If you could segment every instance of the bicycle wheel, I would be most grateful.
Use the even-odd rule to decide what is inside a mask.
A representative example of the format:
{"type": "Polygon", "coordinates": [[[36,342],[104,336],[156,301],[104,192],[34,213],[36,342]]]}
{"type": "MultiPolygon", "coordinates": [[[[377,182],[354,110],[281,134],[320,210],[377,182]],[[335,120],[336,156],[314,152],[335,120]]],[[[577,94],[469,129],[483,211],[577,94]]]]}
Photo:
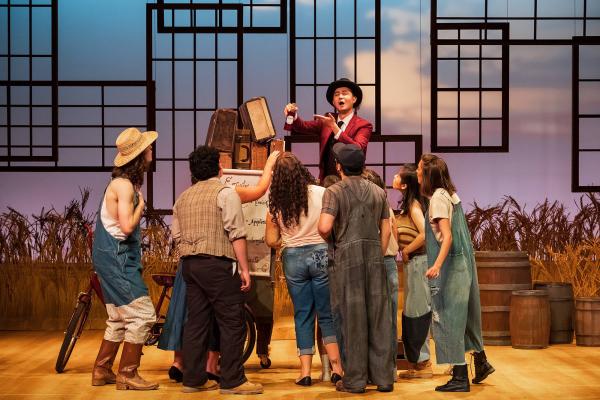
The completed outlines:
{"type": "Polygon", "coordinates": [[[66,330],[64,339],[61,346],[56,363],[55,367],[56,373],[62,373],[69,359],[77,340],[79,337],[89,314],[91,306],[91,302],[85,302],[79,301],[72,315],[66,330]]]}
{"type": "Polygon", "coordinates": [[[246,334],[243,351],[242,363],[245,363],[251,355],[253,351],[255,345],[256,339],[256,332],[255,321],[253,316],[251,312],[247,309],[245,309],[245,316],[246,334]]]}

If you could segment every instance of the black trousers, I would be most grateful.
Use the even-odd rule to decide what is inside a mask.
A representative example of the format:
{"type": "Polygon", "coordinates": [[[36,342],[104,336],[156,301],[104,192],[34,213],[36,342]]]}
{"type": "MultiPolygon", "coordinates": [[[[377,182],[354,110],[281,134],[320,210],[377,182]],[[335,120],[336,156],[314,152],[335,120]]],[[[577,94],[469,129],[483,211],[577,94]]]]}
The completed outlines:
{"type": "MultiPolygon", "coordinates": [[[[251,276],[252,283],[250,291],[245,296],[245,300],[253,312],[257,334],[256,341],[256,354],[259,355],[263,354],[268,356],[269,352],[268,346],[270,345],[273,328],[273,311],[274,291],[273,284],[269,278],[257,277],[251,276]]],[[[218,324],[213,321],[213,327],[210,333],[209,340],[209,351],[220,351],[220,334],[218,324]]]]}
{"type": "Polygon", "coordinates": [[[213,315],[219,327],[222,340],[228,346],[222,346],[221,357],[221,388],[232,388],[238,386],[246,381],[242,360],[244,333],[244,296],[241,290],[241,279],[237,273],[232,273],[232,261],[214,257],[194,256],[183,257],[183,275],[187,288],[186,300],[188,309],[188,317],[184,327],[183,340],[184,368],[183,385],[188,386],[199,386],[206,382],[206,360],[209,332],[211,328],[211,315],[213,315]]]}

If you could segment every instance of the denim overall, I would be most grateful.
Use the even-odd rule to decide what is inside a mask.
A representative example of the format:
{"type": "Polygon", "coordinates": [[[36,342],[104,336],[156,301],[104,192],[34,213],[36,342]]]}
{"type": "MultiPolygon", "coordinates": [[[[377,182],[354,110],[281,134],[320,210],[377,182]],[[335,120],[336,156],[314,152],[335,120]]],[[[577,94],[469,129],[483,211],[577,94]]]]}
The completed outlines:
{"type": "MultiPolygon", "coordinates": [[[[139,224],[132,234],[123,240],[116,239],[107,232],[101,220],[101,210],[104,200],[103,196],[98,214],[94,236],[92,255],[94,268],[99,278],[109,316],[107,323],[108,327],[105,333],[105,339],[112,341],[125,340],[134,343],[143,343],[149,329],[155,321],[155,315],[151,300],[148,295],[148,290],[142,278],[141,247],[141,232],[139,224]]],[[[134,198],[134,208],[139,203],[137,193],[134,198]]]]}
{"type": "MultiPolygon", "coordinates": [[[[452,239],[451,249],[443,264],[438,277],[429,281],[431,290],[432,310],[432,332],[435,342],[436,360],[438,364],[465,364],[465,351],[483,351],[483,343],[481,331],[481,320],[480,299],[476,267],[473,248],[463,209],[460,202],[453,205],[451,225],[452,239]]],[[[427,259],[429,266],[433,265],[440,251],[440,244],[436,239],[433,231],[429,222],[429,212],[427,211],[425,218],[427,259]]]]}
{"type": "MultiPolygon", "coordinates": [[[[135,229],[133,233],[123,240],[116,239],[107,232],[101,220],[100,207],[98,214],[94,236],[92,257],[94,267],[100,279],[102,289],[106,303],[118,306],[127,305],[139,297],[148,295],[148,290],[142,278],[141,247],[141,232],[139,224],[135,229]]],[[[139,200],[137,194],[134,198],[134,209],[139,200]]]]}
{"type": "MultiPolygon", "coordinates": [[[[359,194],[354,193],[349,186],[343,193],[350,207],[345,221],[347,233],[344,243],[336,242],[334,248],[330,247],[330,253],[329,276],[332,312],[338,329],[338,343],[341,349],[342,361],[345,373],[343,379],[344,386],[351,389],[362,389],[366,386],[368,378],[374,385],[388,385],[394,382],[394,365],[396,349],[389,345],[393,341],[392,307],[386,270],[381,249],[381,243],[378,229],[380,216],[375,214],[369,197],[364,198],[359,194]]],[[[343,181],[337,184],[347,185],[343,181]]],[[[342,213],[341,208],[338,216],[342,213]]]]}

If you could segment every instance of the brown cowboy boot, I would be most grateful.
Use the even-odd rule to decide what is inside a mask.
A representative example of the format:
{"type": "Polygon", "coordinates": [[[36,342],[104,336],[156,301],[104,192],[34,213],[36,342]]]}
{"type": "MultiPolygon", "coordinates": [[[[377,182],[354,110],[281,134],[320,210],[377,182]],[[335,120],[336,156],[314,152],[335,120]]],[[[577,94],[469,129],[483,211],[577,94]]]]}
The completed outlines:
{"type": "Polygon", "coordinates": [[[143,344],[134,344],[125,341],[120,361],[118,374],[116,378],[116,390],[154,390],[158,388],[159,384],[146,381],[141,377],[139,375],[137,369],[139,367],[143,344]]]}
{"type": "Polygon", "coordinates": [[[114,342],[103,339],[94,366],[92,374],[92,386],[101,386],[107,384],[114,384],[116,381],[116,377],[112,370],[112,366],[119,348],[121,342],[114,342]]]}

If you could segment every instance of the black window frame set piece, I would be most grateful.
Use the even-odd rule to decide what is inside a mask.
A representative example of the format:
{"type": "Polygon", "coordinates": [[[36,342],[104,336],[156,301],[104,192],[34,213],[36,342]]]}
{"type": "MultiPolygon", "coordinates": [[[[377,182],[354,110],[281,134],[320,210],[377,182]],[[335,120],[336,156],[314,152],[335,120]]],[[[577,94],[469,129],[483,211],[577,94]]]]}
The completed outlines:
{"type": "MultiPolygon", "coordinates": [[[[184,110],[193,112],[194,134],[193,138],[194,146],[197,146],[197,111],[214,111],[218,106],[218,62],[236,62],[236,100],[238,104],[231,104],[230,107],[236,107],[243,102],[243,35],[244,31],[243,20],[243,9],[241,4],[175,3],[162,4],[147,4],[146,9],[146,78],[148,82],[152,81],[154,74],[155,61],[170,62],[171,66],[171,106],[166,108],[162,107],[155,108],[155,112],[152,116],[151,125],[156,130],[156,119],[159,112],[171,112],[171,155],[163,157],[156,153],[153,172],[156,172],[156,162],[171,162],[170,172],[171,182],[170,192],[172,205],[176,198],[176,162],[186,162],[188,158],[176,157],[176,137],[177,131],[175,113],[180,109],[175,106],[176,95],[175,90],[175,64],[181,59],[175,56],[175,36],[179,34],[193,34],[193,58],[185,60],[193,62],[193,80],[191,84],[193,92],[193,108],[184,110]],[[196,64],[200,61],[213,62],[215,70],[214,89],[214,107],[202,108],[197,107],[196,80],[196,64]],[[218,34],[236,34],[236,57],[218,57],[218,34]],[[197,57],[196,34],[215,34],[214,47],[214,57],[197,57]],[[155,34],[171,34],[171,56],[168,58],[154,57],[153,40],[155,34]],[[215,26],[196,26],[196,11],[215,11],[215,26]],[[190,26],[175,26],[175,15],[176,11],[190,11],[190,26]],[[223,12],[235,12],[236,26],[223,26],[223,12]],[[165,26],[165,11],[170,11],[172,26],[165,26]],[[157,16],[157,31],[153,32],[153,14],[157,16]]],[[[164,191],[165,187],[155,188],[154,179],[154,174],[148,174],[147,185],[147,195],[148,203],[152,208],[154,213],[162,215],[169,215],[173,212],[170,207],[165,208],[155,207],[155,189],[164,191]]],[[[156,97],[156,93],[148,91],[149,96],[156,97]]]]}
{"type": "MultiPolygon", "coordinates": [[[[572,65],[572,157],[571,161],[572,175],[571,192],[600,192],[600,185],[581,185],[579,176],[580,156],[581,152],[600,151],[600,149],[581,149],[579,122],[580,118],[595,118],[599,115],[584,115],[579,113],[579,86],[581,81],[597,81],[593,79],[579,79],[579,45],[600,45],[600,36],[589,36],[587,32],[588,21],[600,21],[600,16],[589,16],[588,11],[589,0],[582,0],[580,15],[568,16],[542,16],[538,0],[533,0],[532,16],[508,16],[489,16],[489,0],[481,0],[484,12],[484,16],[438,16],[438,0],[431,0],[431,13],[430,17],[431,31],[431,146],[432,152],[449,153],[509,152],[508,70],[509,62],[509,49],[511,45],[571,45],[573,54],[572,65]],[[460,146],[460,92],[457,117],[458,141],[456,146],[447,146],[439,144],[438,121],[446,119],[438,117],[438,93],[449,89],[438,87],[438,60],[438,49],[439,45],[455,45],[459,47],[458,59],[460,59],[460,45],[479,45],[479,115],[480,137],[480,146],[460,146]],[[481,121],[488,118],[481,118],[481,92],[489,89],[481,88],[481,59],[481,45],[502,45],[502,89],[502,142],[500,146],[481,146],[481,121]],[[539,35],[539,21],[570,21],[581,23],[582,36],[574,36],[567,38],[544,38],[539,35]],[[532,35],[528,38],[512,38],[509,34],[511,21],[531,21],[533,25],[532,35]],[[480,30],[479,39],[461,39],[460,30],[480,30]],[[456,39],[439,38],[439,32],[444,30],[455,30],[460,33],[456,39]],[[487,31],[499,28],[503,33],[501,39],[487,38],[487,31]]],[[[460,88],[460,61],[458,61],[459,87],[452,90],[466,90],[460,88]]]]}
{"type": "MultiPolygon", "coordinates": [[[[313,27],[313,35],[297,35],[296,6],[295,1],[290,0],[290,41],[289,45],[290,57],[290,102],[296,102],[297,88],[302,87],[313,87],[313,113],[324,112],[317,109],[318,100],[317,87],[327,87],[330,82],[317,82],[318,70],[317,63],[317,40],[328,40],[333,41],[334,54],[333,59],[334,79],[343,78],[337,75],[337,40],[352,40],[354,44],[354,80],[357,76],[357,68],[358,40],[373,40],[375,49],[375,82],[355,82],[362,87],[375,87],[375,113],[374,130],[370,139],[370,143],[383,143],[382,154],[382,163],[374,163],[367,166],[382,167],[384,182],[392,182],[387,175],[387,167],[392,166],[400,167],[403,163],[386,163],[386,144],[391,143],[414,143],[414,160],[407,160],[407,162],[418,162],[422,153],[422,132],[417,135],[385,135],[381,133],[381,0],[373,0],[374,8],[374,36],[357,36],[357,9],[359,0],[353,0],[353,36],[337,36],[338,21],[337,8],[338,0],[332,0],[333,14],[333,36],[317,36],[317,0],[314,0],[312,7],[313,27]],[[296,65],[297,57],[297,45],[298,41],[313,41],[313,82],[298,82],[296,65]]],[[[294,144],[309,143],[319,143],[320,139],[318,135],[289,135],[284,137],[286,150],[291,152],[294,144]]],[[[305,163],[306,167],[315,167],[319,164],[305,163]]]]}
{"type": "Polygon", "coordinates": [[[131,108],[145,108],[147,117],[152,113],[153,103],[148,101],[144,104],[125,104],[105,103],[106,88],[128,88],[145,87],[150,92],[154,92],[154,83],[142,81],[58,81],[58,0],[49,0],[48,4],[13,4],[9,1],[5,4],[0,4],[0,8],[7,8],[7,44],[8,54],[0,56],[8,58],[8,79],[0,82],[0,87],[6,87],[6,105],[0,105],[6,109],[6,124],[0,125],[0,127],[6,129],[7,143],[6,147],[8,154],[0,156],[0,171],[49,172],[91,172],[110,171],[112,167],[112,159],[106,158],[105,149],[115,147],[113,143],[105,144],[106,130],[112,128],[126,128],[127,126],[105,123],[106,109],[131,108]],[[10,57],[23,57],[23,55],[11,55],[11,41],[10,12],[11,8],[29,8],[28,41],[29,52],[26,56],[29,60],[29,80],[11,80],[11,73],[10,57]],[[35,8],[50,8],[50,26],[51,54],[47,55],[32,54],[33,35],[32,30],[32,15],[35,8]],[[61,128],[94,128],[101,131],[101,145],[76,145],[60,144],[61,128]],[[29,126],[11,124],[11,110],[16,106],[11,104],[11,87],[28,87],[29,106],[19,105],[15,107],[29,107],[29,126]],[[60,158],[61,149],[98,149],[101,153],[101,165],[70,165],[60,158]],[[84,108],[100,108],[100,124],[67,124],[60,121],[61,112],[70,109],[81,109],[84,108]],[[63,88],[94,88],[98,90],[100,101],[96,104],[67,103],[61,100],[59,94],[63,88]],[[46,57],[51,59],[50,80],[34,80],[32,74],[34,57],[46,57]],[[12,128],[25,128],[29,128],[29,145],[12,145],[12,128]],[[49,109],[51,113],[51,124],[34,124],[33,108],[49,109]],[[50,88],[50,104],[40,104],[33,101],[34,88],[50,88]],[[37,129],[50,129],[50,144],[34,145],[33,132],[37,129]],[[11,155],[13,148],[29,148],[29,155],[11,155]],[[50,149],[51,155],[37,156],[33,154],[36,149],[50,149]]]}

